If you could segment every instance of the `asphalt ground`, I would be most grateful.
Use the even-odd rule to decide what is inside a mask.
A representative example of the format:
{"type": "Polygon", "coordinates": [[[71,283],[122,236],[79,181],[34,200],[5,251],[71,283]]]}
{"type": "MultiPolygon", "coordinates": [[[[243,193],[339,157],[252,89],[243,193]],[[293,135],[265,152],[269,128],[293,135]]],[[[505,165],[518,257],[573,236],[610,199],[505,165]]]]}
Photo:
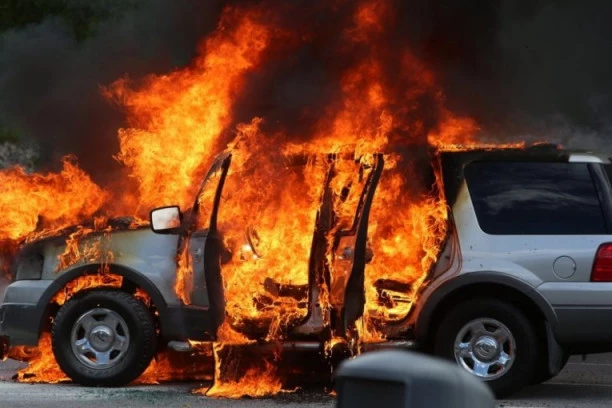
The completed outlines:
{"type": "MultiPolygon", "coordinates": [[[[34,408],[38,407],[53,408],[78,408],[85,407],[106,408],[129,407],[178,407],[182,408],[201,407],[252,407],[257,408],[278,407],[334,407],[335,399],[321,388],[312,388],[288,394],[282,394],[269,398],[253,399],[247,398],[236,400],[210,398],[190,393],[193,389],[210,386],[211,382],[199,383],[195,382],[113,388],[90,388],[67,384],[23,384],[15,382],[12,377],[23,364],[10,360],[0,363],[0,408],[34,408]]],[[[559,376],[543,384],[526,388],[511,399],[498,402],[498,407],[510,408],[515,407],[584,407],[591,408],[612,406],[612,354],[591,355],[584,361],[578,356],[573,357],[559,376]]]]}

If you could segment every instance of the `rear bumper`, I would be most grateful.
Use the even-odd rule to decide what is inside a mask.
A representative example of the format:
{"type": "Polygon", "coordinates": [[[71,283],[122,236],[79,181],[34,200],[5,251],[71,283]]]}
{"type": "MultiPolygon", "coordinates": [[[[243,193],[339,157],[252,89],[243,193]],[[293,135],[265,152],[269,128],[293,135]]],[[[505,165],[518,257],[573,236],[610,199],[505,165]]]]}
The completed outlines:
{"type": "Polygon", "coordinates": [[[586,352],[590,350],[597,352],[612,351],[612,283],[588,282],[555,282],[540,285],[538,289],[551,304],[557,318],[553,327],[553,331],[558,342],[565,346],[575,346],[586,352]]]}
{"type": "Polygon", "coordinates": [[[601,345],[597,352],[612,351],[612,306],[604,307],[598,307],[586,306],[582,307],[570,306],[559,306],[554,308],[558,318],[556,332],[556,336],[559,343],[568,345],[577,344],[582,344],[601,345]]]}

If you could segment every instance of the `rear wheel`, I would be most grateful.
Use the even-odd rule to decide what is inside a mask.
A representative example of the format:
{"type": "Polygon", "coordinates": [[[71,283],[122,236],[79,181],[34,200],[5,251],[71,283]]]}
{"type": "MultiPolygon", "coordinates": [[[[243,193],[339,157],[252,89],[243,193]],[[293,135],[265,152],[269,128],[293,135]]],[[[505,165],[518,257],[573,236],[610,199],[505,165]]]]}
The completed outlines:
{"type": "Polygon", "coordinates": [[[537,363],[538,347],[533,326],[519,309],[510,304],[493,299],[477,299],[458,304],[441,322],[435,341],[435,353],[455,362],[466,371],[486,382],[491,387],[498,397],[506,396],[518,390],[530,382],[537,363]]]}
{"type": "Polygon", "coordinates": [[[147,367],[155,353],[156,341],[155,327],[152,315],[143,303],[126,292],[100,290],[86,293],[82,296],[73,298],[58,311],[52,329],[52,346],[55,357],[61,369],[76,383],[91,386],[116,386],[125,385],[139,376],[147,367]]]}

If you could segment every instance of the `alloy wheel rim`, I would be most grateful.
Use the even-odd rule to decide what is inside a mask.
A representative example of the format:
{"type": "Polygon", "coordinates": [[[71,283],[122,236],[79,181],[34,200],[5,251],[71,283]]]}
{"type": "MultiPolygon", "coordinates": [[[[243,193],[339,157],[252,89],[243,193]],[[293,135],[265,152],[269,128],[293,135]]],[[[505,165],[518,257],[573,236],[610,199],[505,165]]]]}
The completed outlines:
{"type": "Polygon", "coordinates": [[[512,333],[507,326],[495,319],[487,318],[477,318],[464,325],[456,336],[454,344],[454,353],[457,363],[468,372],[484,380],[489,381],[502,377],[510,370],[516,358],[516,342],[512,333]]]}
{"type": "Polygon", "coordinates": [[[95,308],[84,313],[76,320],[71,331],[71,347],[74,354],[83,364],[94,369],[107,369],[115,366],[122,360],[128,349],[130,340],[128,327],[124,319],[115,311],[105,308],[95,308]]]}

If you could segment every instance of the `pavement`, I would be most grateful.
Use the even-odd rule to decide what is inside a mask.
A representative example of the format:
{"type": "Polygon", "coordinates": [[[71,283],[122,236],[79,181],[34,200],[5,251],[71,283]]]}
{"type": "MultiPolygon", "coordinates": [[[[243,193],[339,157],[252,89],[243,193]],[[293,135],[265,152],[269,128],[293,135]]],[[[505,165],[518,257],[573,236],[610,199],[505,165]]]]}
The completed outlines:
{"type": "Polygon", "coordinates": [[[584,362],[581,356],[573,356],[564,369],[558,376],[543,384],[529,387],[514,395],[512,399],[499,402],[498,406],[506,408],[515,407],[544,407],[565,408],[574,407],[597,408],[610,407],[612,403],[612,354],[596,354],[587,356],[584,362]]]}
{"type": "MultiPolygon", "coordinates": [[[[230,407],[234,408],[247,407],[261,408],[298,407],[334,407],[335,399],[322,389],[311,389],[288,394],[282,394],[269,398],[232,400],[211,398],[190,393],[194,389],[208,386],[212,383],[174,383],[158,385],[132,386],[117,388],[90,388],[67,384],[21,384],[10,379],[23,364],[10,360],[0,363],[0,408],[75,408],[88,407],[93,404],[95,408],[140,407],[178,407],[182,408],[209,407],[230,407]]],[[[602,408],[611,406],[612,396],[612,354],[589,355],[584,362],[578,355],[572,358],[560,375],[546,383],[526,388],[511,399],[498,402],[498,408],[529,407],[563,408],[568,407],[602,408]]]]}

